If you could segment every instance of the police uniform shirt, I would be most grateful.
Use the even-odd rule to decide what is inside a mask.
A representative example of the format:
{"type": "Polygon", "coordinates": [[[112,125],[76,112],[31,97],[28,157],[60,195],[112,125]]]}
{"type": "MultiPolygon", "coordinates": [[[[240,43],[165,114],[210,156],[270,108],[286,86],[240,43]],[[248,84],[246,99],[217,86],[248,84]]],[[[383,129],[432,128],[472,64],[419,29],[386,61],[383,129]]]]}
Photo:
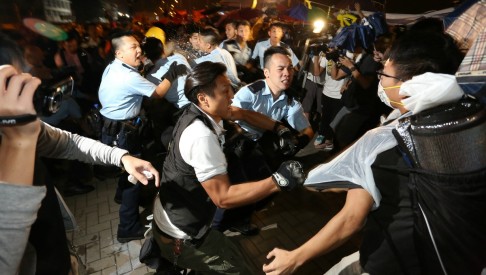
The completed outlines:
{"type": "MultiPolygon", "coordinates": [[[[261,41],[256,44],[252,55],[252,59],[256,59],[258,57],[260,61],[260,68],[264,68],[264,53],[270,46],[271,48],[270,37],[269,39],[261,41]]],[[[299,64],[299,60],[290,47],[286,44],[282,42],[278,42],[280,43],[276,46],[282,46],[286,48],[289,52],[291,56],[292,65],[295,67],[299,64]]]]}
{"type": "Polygon", "coordinates": [[[222,43],[222,48],[228,51],[233,57],[236,64],[241,65],[245,65],[249,60],[251,56],[252,50],[245,41],[246,47],[242,49],[237,41],[233,39],[230,40],[227,40],[222,43]]]}
{"type": "MultiPolygon", "coordinates": [[[[223,175],[227,173],[227,162],[223,151],[224,141],[224,133],[223,122],[216,123],[212,118],[199,108],[209,119],[215,132],[210,129],[199,119],[194,120],[182,133],[179,142],[179,149],[182,159],[188,164],[193,167],[197,178],[200,183],[210,179],[215,176],[219,175],[223,175]]],[[[174,237],[184,239],[189,239],[190,237],[171,222],[166,212],[160,203],[160,199],[155,199],[154,215],[157,215],[156,222],[158,227],[164,232],[174,237]]]]}
{"type": "Polygon", "coordinates": [[[107,66],[103,73],[102,79],[99,90],[99,99],[102,106],[100,113],[104,116],[113,120],[123,120],[130,119],[140,114],[143,97],[144,96],[150,97],[154,92],[157,86],[143,78],[136,69],[124,63],[118,59],[116,59],[107,66]]]}
{"type": "MultiPolygon", "coordinates": [[[[306,118],[301,104],[297,100],[292,99],[289,104],[289,99],[285,92],[282,92],[278,99],[274,101],[273,96],[265,80],[259,80],[242,88],[235,94],[232,105],[243,109],[255,111],[268,116],[275,120],[286,120],[293,129],[300,131],[310,126],[308,119],[306,118]]],[[[251,127],[243,122],[239,122],[240,125],[251,134],[253,139],[259,139],[263,134],[260,130],[251,127]]]]}
{"type": "MultiPolygon", "coordinates": [[[[156,85],[160,84],[162,76],[166,74],[169,68],[172,63],[177,62],[177,64],[182,64],[186,66],[189,71],[190,66],[187,60],[182,54],[175,53],[167,58],[160,59],[155,65],[147,75],[147,79],[156,85]]],[[[189,103],[189,101],[186,97],[184,93],[184,87],[187,75],[183,75],[178,77],[176,82],[172,83],[164,98],[175,106],[179,109],[189,103]]]]}
{"type": "Polygon", "coordinates": [[[207,55],[199,58],[194,61],[197,63],[201,63],[205,61],[218,62],[225,64],[227,68],[227,74],[233,86],[238,86],[241,82],[237,75],[237,72],[235,62],[232,56],[227,50],[217,47],[207,55]]]}

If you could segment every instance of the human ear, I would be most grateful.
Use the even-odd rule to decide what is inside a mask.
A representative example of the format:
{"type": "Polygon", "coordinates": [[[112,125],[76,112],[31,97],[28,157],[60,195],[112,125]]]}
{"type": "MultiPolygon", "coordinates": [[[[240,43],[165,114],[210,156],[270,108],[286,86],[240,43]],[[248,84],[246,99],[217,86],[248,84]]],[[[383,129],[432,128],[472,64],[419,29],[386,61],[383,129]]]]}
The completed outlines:
{"type": "Polygon", "coordinates": [[[265,68],[263,69],[265,70],[263,70],[265,78],[269,78],[269,69],[265,68]]]}

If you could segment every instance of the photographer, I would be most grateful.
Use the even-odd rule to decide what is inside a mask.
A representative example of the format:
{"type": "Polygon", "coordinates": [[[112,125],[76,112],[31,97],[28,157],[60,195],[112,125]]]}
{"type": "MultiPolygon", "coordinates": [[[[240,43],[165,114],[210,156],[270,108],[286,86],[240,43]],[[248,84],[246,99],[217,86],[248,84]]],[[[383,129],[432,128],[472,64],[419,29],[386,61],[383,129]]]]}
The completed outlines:
{"type": "Polygon", "coordinates": [[[349,76],[343,76],[338,79],[333,79],[337,77],[339,58],[343,53],[343,51],[338,49],[328,49],[320,65],[314,62],[314,74],[325,74],[325,79],[321,97],[322,113],[318,128],[318,134],[314,142],[315,148],[326,151],[330,151],[334,149],[334,131],[330,125],[338,112],[342,109],[343,105],[341,99],[341,92],[343,85],[349,78],[349,76]]]}
{"type": "Polygon", "coordinates": [[[338,80],[350,75],[349,80],[343,85],[341,100],[347,112],[340,120],[335,129],[335,142],[339,148],[343,148],[355,141],[368,130],[377,126],[381,115],[389,112],[391,110],[383,104],[378,97],[377,92],[378,82],[377,71],[382,68],[382,63],[374,61],[373,54],[369,53],[364,49],[357,45],[352,58],[345,56],[339,56],[339,63],[335,65],[336,74],[332,74],[334,80],[338,80]]]}
{"type": "Polygon", "coordinates": [[[322,71],[316,71],[314,67],[326,66],[322,63],[325,61],[324,54],[327,50],[327,46],[324,44],[317,43],[309,46],[308,53],[308,58],[304,59],[309,61],[305,63],[305,71],[306,75],[305,86],[304,86],[306,91],[303,99],[302,100],[302,106],[304,110],[304,114],[311,123],[315,120],[313,119],[319,120],[322,114],[321,93],[323,87],[324,81],[324,75],[322,71]]]}
{"type": "MultiPolygon", "coordinates": [[[[35,249],[24,255],[22,269],[36,268],[36,274],[68,274],[71,268],[71,260],[60,207],[52,181],[48,180],[40,159],[35,157],[35,175],[32,180],[34,161],[34,156],[51,158],[68,159],[76,159],[87,163],[108,165],[123,166],[128,173],[133,175],[144,184],[149,183],[142,171],[148,171],[153,173],[157,183],[159,177],[157,171],[150,163],[128,155],[126,150],[106,146],[97,141],[64,131],[39,121],[36,117],[32,102],[33,93],[39,84],[38,80],[34,79],[28,74],[21,73],[21,68],[25,68],[22,54],[16,43],[0,33],[0,65],[12,64],[14,68],[8,66],[0,68],[0,80],[3,84],[0,88],[0,113],[2,125],[0,125],[1,142],[0,147],[0,181],[30,184],[46,187],[37,190],[45,190],[46,195],[41,204],[37,218],[33,217],[38,206],[36,202],[43,196],[35,190],[28,194],[33,201],[26,197],[16,200],[14,194],[0,203],[12,203],[0,208],[8,213],[3,212],[0,216],[9,218],[13,211],[18,209],[27,211],[21,213],[24,217],[16,217],[15,222],[9,221],[1,222],[2,228],[2,237],[7,237],[8,241],[2,241],[0,257],[7,255],[12,261],[0,260],[0,270],[6,274],[15,274],[26,242],[25,238],[28,234],[28,228],[35,218],[30,234],[29,241],[35,249]],[[16,232],[15,225],[21,225],[23,232],[16,232]],[[29,206],[29,210],[21,208],[29,206]],[[14,206],[19,203],[19,208],[14,206]]],[[[17,191],[28,193],[27,189],[17,191]]]]}

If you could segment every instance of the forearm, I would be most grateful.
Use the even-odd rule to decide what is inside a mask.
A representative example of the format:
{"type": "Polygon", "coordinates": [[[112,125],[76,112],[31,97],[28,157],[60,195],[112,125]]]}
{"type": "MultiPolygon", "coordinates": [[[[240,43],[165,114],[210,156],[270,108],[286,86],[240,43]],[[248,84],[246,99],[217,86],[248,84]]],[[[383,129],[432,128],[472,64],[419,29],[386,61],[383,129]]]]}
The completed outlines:
{"type": "Polygon", "coordinates": [[[41,156],[64,159],[79,160],[86,163],[120,166],[122,156],[128,152],[118,148],[105,145],[98,141],[75,134],[44,124],[43,124],[37,147],[38,153],[41,156]]]}
{"type": "Polygon", "coordinates": [[[319,57],[314,57],[313,60],[313,75],[315,76],[319,76],[322,72],[324,68],[321,67],[319,63],[319,57]]]}
{"type": "Polygon", "coordinates": [[[203,186],[215,205],[221,208],[232,208],[256,202],[279,190],[277,186],[273,181],[271,177],[258,181],[231,185],[227,175],[218,175],[202,183],[203,186]]]}
{"type": "Polygon", "coordinates": [[[37,137],[22,139],[11,140],[4,137],[1,142],[0,149],[0,181],[14,183],[12,184],[27,185],[32,185],[33,179],[35,156],[37,137]]]}
{"type": "Polygon", "coordinates": [[[296,254],[296,261],[299,266],[313,258],[326,254],[341,246],[344,243],[355,233],[359,231],[361,227],[350,220],[337,215],[332,219],[313,237],[301,246],[292,252],[296,254]]]}
{"type": "Polygon", "coordinates": [[[231,208],[240,206],[245,205],[259,201],[274,193],[279,191],[279,189],[271,177],[258,181],[232,185],[228,188],[227,199],[225,202],[226,208],[231,208]]]}
{"type": "MultiPolygon", "coordinates": [[[[160,98],[164,97],[170,88],[171,87],[171,83],[169,80],[165,79],[156,87],[156,89],[152,95],[152,97],[156,98],[160,98]]],[[[176,81],[178,80],[173,80],[176,81]]]]}
{"type": "Polygon", "coordinates": [[[334,216],[320,231],[304,244],[291,253],[295,253],[296,257],[295,261],[300,265],[308,260],[327,253],[338,247],[348,240],[351,236],[357,232],[363,227],[373,204],[373,199],[365,189],[350,189],[347,194],[346,203],[339,213],[334,216]]]}
{"type": "Polygon", "coordinates": [[[331,68],[331,78],[334,80],[339,80],[347,76],[348,74],[342,70],[339,69],[336,63],[337,62],[333,62],[333,64],[331,68]]]}
{"type": "Polygon", "coordinates": [[[273,131],[276,121],[265,115],[254,111],[243,109],[238,107],[232,106],[232,113],[231,120],[236,120],[243,121],[253,127],[259,128],[264,130],[273,131]]]}

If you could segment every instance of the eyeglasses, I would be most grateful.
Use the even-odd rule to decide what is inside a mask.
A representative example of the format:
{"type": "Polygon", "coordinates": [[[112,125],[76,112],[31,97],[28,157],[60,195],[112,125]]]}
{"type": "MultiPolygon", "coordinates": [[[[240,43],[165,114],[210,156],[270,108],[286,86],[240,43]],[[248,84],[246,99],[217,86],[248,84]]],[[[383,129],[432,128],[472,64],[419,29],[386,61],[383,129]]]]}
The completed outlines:
{"type": "Polygon", "coordinates": [[[384,76],[385,77],[386,77],[395,79],[403,82],[404,81],[400,78],[393,76],[383,73],[383,70],[379,70],[377,71],[376,71],[378,79],[382,79],[380,78],[384,76]]]}

